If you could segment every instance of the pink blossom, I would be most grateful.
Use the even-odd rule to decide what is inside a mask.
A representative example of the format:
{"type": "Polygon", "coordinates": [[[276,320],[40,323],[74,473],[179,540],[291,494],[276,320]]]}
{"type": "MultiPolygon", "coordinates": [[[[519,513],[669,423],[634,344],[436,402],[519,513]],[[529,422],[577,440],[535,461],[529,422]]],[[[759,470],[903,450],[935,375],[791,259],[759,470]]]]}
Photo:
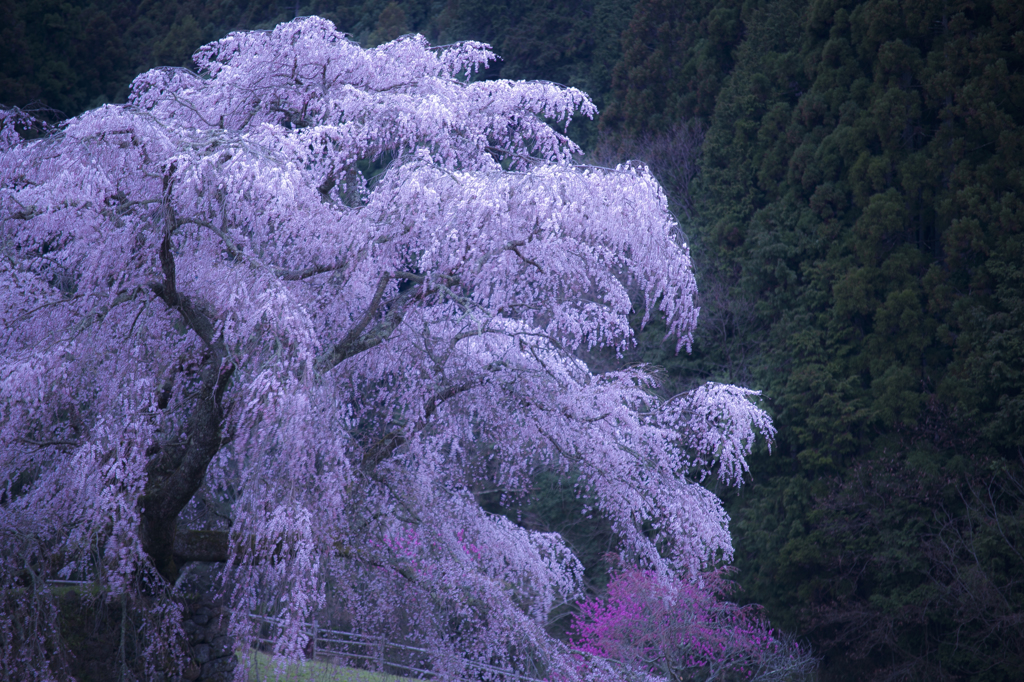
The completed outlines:
{"type": "Polygon", "coordinates": [[[571,630],[573,648],[587,656],[581,660],[583,671],[606,658],[637,672],[652,674],[674,680],[717,680],[721,679],[780,680],[804,679],[814,671],[815,663],[808,650],[776,634],[756,606],[741,607],[723,599],[729,584],[717,573],[705,573],[691,580],[665,579],[651,572],[632,569],[618,573],[610,584],[606,596],[582,603],[571,630]]]}

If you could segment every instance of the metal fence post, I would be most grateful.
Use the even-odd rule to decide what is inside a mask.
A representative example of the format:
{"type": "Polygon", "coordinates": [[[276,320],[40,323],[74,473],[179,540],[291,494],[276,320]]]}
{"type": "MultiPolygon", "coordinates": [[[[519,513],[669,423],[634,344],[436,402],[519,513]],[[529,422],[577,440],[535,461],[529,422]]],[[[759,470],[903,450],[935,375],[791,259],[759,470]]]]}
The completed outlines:
{"type": "Polygon", "coordinates": [[[318,653],[318,640],[319,632],[318,623],[317,619],[313,619],[313,638],[312,657],[315,661],[318,653]]]}

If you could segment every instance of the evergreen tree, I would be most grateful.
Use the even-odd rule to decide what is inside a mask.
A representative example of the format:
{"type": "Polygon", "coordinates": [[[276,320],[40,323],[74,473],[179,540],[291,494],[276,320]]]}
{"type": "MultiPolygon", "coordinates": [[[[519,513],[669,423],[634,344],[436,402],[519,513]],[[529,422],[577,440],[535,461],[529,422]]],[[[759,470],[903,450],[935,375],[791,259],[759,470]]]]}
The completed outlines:
{"type": "MultiPolygon", "coordinates": [[[[900,673],[922,678],[1020,675],[1015,618],[991,627],[934,595],[952,590],[952,572],[942,577],[924,538],[942,535],[938,508],[966,524],[982,472],[1017,468],[1021,440],[1020,235],[1024,189],[1019,159],[1024,111],[1020,9],[1011,3],[798,2],[783,0],[745,8],[746,39],[736,52],[736,66],[719,96],[704,152],[704,236],[724,261],[739,265],[735,288],[756,305],[768,331],[754,382],[771,397],[783,433],[780,457],[762,469],[769,478],[736,508],[741,530],[740,581],[784,623],[799,624],[844,663],[832,667],[854,679],[900,673]],[[988,643],[967,654],[972,634],[988,643]]],[[[1024,596],[1012,580],[997,580],[1007,562],[1024,569],[1015,547],[1019,534],[979,556],[980,569],[1001,591],[1012,615],[1024,608],[1024,596]]],[[[1020,514],[1019,498],[996,496],[1000,513],[1020,514]]]]}

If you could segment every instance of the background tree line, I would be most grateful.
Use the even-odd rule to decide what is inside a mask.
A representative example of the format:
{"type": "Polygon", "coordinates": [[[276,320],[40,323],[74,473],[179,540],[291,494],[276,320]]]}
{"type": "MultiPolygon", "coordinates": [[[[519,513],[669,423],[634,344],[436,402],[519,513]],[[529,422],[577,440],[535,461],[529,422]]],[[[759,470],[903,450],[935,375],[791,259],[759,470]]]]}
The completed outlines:
{"type": "MultiPolygon", "coordinates": [[[[763,390],[779,431],[777,448],[753,458],[752,483],[730,500],[742,598],[764,604],[775,624],[808,639],[825,659],[824,678],[838,680],[893,679],[1014,680],[1024,675],[1024,170],[1024,7],[1012,0],[599,0],[335,2],[290,3],[266,0],[102,2],[43,0],[1,0],[0,10],[0,103],[51,108],[55,119],[124,98],[133,75],[157,64],[186,65],[194,48],[233,29],[268,27],[297,14],[320,14],[368,46],[417,30],[436,44],[464,39],[487,40],[503,58],[485,77],[547,79],[588,90],[603,113],[596,124],[572,127],[600,162],[639,156],[661,177],[696,255],[703,309],[693,354],[677,356],[661,343],[657,323],[644,333],[630,360],[652,361],[664,366],[667,392],[702,378],[734,382],[763,390]]],[[[517,512],[524,521],[563,530],[598,565],[607,533],[573,523],[578,506],[571,485],[552,478],[549,506],[517,512]]]]}

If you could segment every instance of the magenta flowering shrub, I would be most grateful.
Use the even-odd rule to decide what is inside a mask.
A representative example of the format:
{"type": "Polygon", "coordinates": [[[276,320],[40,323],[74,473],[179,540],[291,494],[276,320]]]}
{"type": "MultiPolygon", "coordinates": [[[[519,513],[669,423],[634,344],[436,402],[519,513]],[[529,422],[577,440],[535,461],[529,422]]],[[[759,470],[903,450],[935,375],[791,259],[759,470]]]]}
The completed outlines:
{"type": "MultiPolygon", "coordinates": [[[[538,470],[572,473],[619,535],[621,552],[661,575],[695,571],[732,555],[727,516],[719,500],[697,481],[709,473],[737,485],[756,434],[773,437],[771,422],[746,389],[712,383],[664,402],[656,396],[654,373],[642,365],[599,374],[580,359],[587,348],[624,349],[633,342],[630,311],[660,312],[679,349],[689,348],[698,313],[691,258],[656,179],[640,164],[608,169],[574,165],[579,149],[564,133],[572,117],[596,112],[585,93],[556,85],[470,78],[495,56],[479,42],[433,47],[416,35],[364,50],[321,18],[307,16],[266,31],[236,33],[198,50],[199,72],[158,68],[135,79],[129,104],[88,111],[45,138],[18,141],[20,118],[0,117],[0,627],[0,670],[13,679],[49,679],[57,640],[45,624],[24,624],[8,615],[45,595],[48,579],[96,580],[111,595],[165,595],[189,560],[221,560],[230,566],[231,630],[242,648],[257,635],[252,612],[276,617],[276,653],[301,657],[307,638],[303,624],[329,608],[343,609],[357,629],[384,634],[400,622],[453,678],[465,658],[520,669],[556,670],[568,660],[543,627],[553,606],[580,598],[582,567],[560,535],[533,531],[484,509],[474,493],[484,487],[521,495],[538,470]],[[232,489],[229,536],[196,533],[178,521],[202,486],[232,489]]],[[[140,632],[151,642],[172,642],[173,626],[140,632]]]]}
{"type": "Polygon", "coordinates": [[[570,631],[573,647],[580,653],[621,664],[627,672],[640,673],[677,680],[802,680],[810,678],[817,666],[808,651],[772,630],[757,606],[739,606],[724,599],[729,584],[716,573],[703,573],[700,580],[666,580],[649,571],[633,569],[619,573],[608,586],[607,596],[583,603],[570,631]]]}

